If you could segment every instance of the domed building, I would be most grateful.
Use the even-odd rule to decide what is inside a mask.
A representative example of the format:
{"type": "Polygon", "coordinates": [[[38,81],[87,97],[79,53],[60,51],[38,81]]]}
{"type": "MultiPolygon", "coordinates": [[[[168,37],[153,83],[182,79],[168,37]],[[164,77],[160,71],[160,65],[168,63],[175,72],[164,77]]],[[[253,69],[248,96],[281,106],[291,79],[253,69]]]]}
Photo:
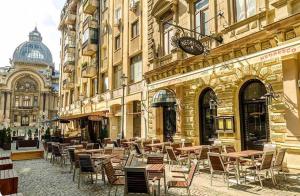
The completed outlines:
{"type": "Polygon", "coordinates": [[[57,116],[58,106],[59,72],[55,70],[51,52],[47,46],[42,41],[41,33],[36,28],[31,32],[29,34],[29,40],[22,43],[16,48],[10,61],[11,65],[6,67],[0,67],[0,127],[9,127],[14,130],[20,135],[22,135],[31,128],[32,133],[38,128],[44,127],[45,130],[49,125],[50,120],[57,116]]]}

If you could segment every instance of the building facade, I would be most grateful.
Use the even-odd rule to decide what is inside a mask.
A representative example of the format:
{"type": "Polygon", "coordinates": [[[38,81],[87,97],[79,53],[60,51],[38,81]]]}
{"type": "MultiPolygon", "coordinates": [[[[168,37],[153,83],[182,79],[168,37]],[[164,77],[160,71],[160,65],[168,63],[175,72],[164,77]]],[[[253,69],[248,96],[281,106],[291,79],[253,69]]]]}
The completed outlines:
{"type": "Polygon", "coordinates": [[[63,8],[59,28],[62,34],[61,45],[61,67],[60,92],[61,110],[60,114],[62,118],[68,119],[72,122],[63,128],[71,135],[82,134],[89,139],[96,140],[102,133],[107,131],[106,135],[114,138],[120,135],[123,129],[123,135],[127,137],[145,137],[144,133],[146,123],[141,112],[144,82],[143,81],[143,50],[144,32],[147,28],[143,24],[143,7],[146,2],[137,0],[133,1],[127,1],[117,0],[111,1],[87,0],[83,1],[75,0],[68,0],[63,8]]]}
{"type": "Polygon", "coordinates": [[[218,140],[225,144],[232,144],[238,149],[262,149],[264,143],[274,143],[278,146],[287,148],[286,164],[291,168],[299,168],[300,150],[299,136],[300,132],[299,109],[299,70],[300,2],[275,0],[269,1],[255,1],[233,0],[227,1],[197,0],[149,0],[148,5],[148,59],[150,70],[144,73],[148,84],[149,101],[148,106],[157,104],[163,96],[167,97],[171,100],[167,106],[156,107],[149,110],[149,136],[165,139],[171,135],[176,139],[185,138],[191,140],[196,144],[211,144],[214,140],[218,140]],[[181,39],[186,36],[198,39],[204,46],[204,54],[194,56],[184,52],[177,47],[181,39]],[[175,24],[186,29],[177,28],[175,24]]]}
{"type": "Polygon", "coordinates": [[[69,0],[62,12],[60,28],[62,32],[61,93],[61,117],[74,120],[67,128],[78,133],[84,127],[99,135],[102,129],[109,130],[108,137],[117,138],[123,128],[125,137],[129,138],[134,136],[156,138],[163,140],[190,140],[197,144],[210,144],[217,140],[224,144],[232,144],[238,149],[262,149],[264,143],[274,143],[289,150],[285,161],[290,168],[299,168],[297,162],[300,158],[299,127],[299,96],[300,2],[295,0],[255,0],[251,1],[243,0],[170,0],[124,1],[118,0],[106,1],[88,0],[84,1],[69,0]],[[71,50],[66,40],[69,34],[73,35],[74,44],[71,50]],[[84,124],[82,118],[91,123],[84,124]],[[68,53],[72,58],[69,64],[68,53]],[[200,55],[190,55],[194,52],[200,55]]]}
{"type": "Polygon", "coordinates": [[[52,55],[47,46],[42,43],[42,36],[36,27],[29,35],[29,40],[22,43],[15,50],[11,62],[11,66],[4,67],[0,68],[0,123],[2,127],[9,127],[13,130],[18,131],[19,135],[24,135],[26,131],[30,129],[34,131],[37,129],[46,128],[51,125],[46,123],[57,116],[58,108],[58,103],[59,73],[55,71],[54,64],[52,60],[52,55]]]}

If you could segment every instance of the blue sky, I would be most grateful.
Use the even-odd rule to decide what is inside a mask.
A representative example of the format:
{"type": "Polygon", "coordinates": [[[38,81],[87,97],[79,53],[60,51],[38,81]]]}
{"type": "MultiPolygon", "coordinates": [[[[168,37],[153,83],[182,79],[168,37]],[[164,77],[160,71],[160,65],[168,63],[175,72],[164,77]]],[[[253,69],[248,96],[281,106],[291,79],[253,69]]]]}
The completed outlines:
{"type": "Polygon", "coordinates": [[[43,43],[48,46],[52,53],[54,62],[57,70],[59,66],[60,38],[60,33],[58,30],[58,25],[60,16],[60,12],[66,0],[4,0],[6,1],[1,1],[0,12],[1,31],[0,32],[0,67],[9,65],[9,59],[12,58],[13,53],[16,47],[23,42],[28,40],[28,36],[29,32],[33,30],[36,25],[43,37],[43,43]]]}

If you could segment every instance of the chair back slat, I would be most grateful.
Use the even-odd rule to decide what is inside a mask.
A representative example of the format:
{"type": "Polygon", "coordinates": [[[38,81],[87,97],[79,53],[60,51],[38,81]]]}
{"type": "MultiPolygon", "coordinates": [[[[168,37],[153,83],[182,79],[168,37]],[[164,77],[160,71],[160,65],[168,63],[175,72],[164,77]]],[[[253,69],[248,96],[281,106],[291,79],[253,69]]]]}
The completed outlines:
{"type": "Polygon", "coordinates": [[[185,142],[184,145],[184,147],[192,147],[193,146],[192,142],[185,142]]]}
{"type": "Polygon", "coordinates": [[[220,154],[218,153],[209,152],[208,154],[210,165],[212,170],[217,171],[225,172],[225,168],[223,162],[223,160],[220,154]]]}
{"type": "Polygon", "coordinates": [[[277,167],[282,166],[285,155],[287,149],[283,148],[282,148],[280,149],[279,149],[274,162],[274,166],[277,167]]]}
{"type": "Polygon", "coordinates": [[[169,159],[173,161],[177,161],[177,158],[174,152],[172,147],[168,147],[167,145],[166,149],[169,159]]]}
{"type": "Polygon", "coordinates": [[[265,152],[264,153],[262,158],[262,162],[260,167],[261,167],[260,169],[262,170],[271,168],[273,160],[273,157],[275,153],[275,151],[267,151],[265,152]]]}
{"type": "Polygon", "coordinates": [[[107,155],[112,154],[113,150],[113,148],[109,148],[108,147],[104,148],[104,154],[107,155]]]}
{"type": "Polygon", "coordinates": [[[234,147],[235,146],[230,145],[226,145],[224,148],[225,152],[228,153],[236,152],[236,151],[234,147]]]}
{"type": "Polygon", "coordinates": [[[75,162],[76,161],[75,158],[75,149],[73,148],[69,148],[68,150],[69,154],[70,162],[75,162]]]}
{"type": "Polygon", "coordinates": [[[87,154],[80,154],[79,156],[78,154],[79,160],[79,164],[81,172],[94,172],[94,169],[93,164],[91,159],[91,155],[87,154]]]}
{"type": "Polygon", "coordinates": [[[147,164],[163,164],[163,156],[148,156],[147,159],[147,164]]]}
{"type": "Polygon", "coordinates": [[[199,156],[199,160],[204,160],[208,159],[208,155],[209,149],[208,147],[202,147],[199,152],[200,152],[199,156]]]}
{"type": "Polygon", "coordinates": [[[150,193],[148,185],[148,179],[147,175],[146,170],[145,168],[125,168],[125,195],[130,194],[148,194],[150,193]]]}
{"type": "Polygon", "coordinates": [[[109,183],[111,184],[115,184],[114,183],[117,179],[117,177],[115,175],[115,171],[112,164],[110,160],[106,160],[105,162],[104,160],[103,167],[105,172],[109,183]]]}
{"type": "Polygon", "coordinates": [[[210,147],[209,151],[212,152],[221,154],[220,153],[222,152],[221,148],[223,147],[220,146],[214,146],[210,147]]]}

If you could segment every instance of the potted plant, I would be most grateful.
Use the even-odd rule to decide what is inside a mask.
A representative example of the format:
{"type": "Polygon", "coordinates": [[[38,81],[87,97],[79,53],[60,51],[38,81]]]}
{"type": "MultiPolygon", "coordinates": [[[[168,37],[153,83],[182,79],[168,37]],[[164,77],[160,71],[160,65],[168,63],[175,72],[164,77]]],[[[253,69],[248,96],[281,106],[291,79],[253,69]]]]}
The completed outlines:
{"type": "Polygon", "coordinates": [[[45,141],[50,141],[51,135],[49,126],[46,130],[45,135],[44,137],[45,141]]]}
{"type": "Polygon", "coordinates": [[[10,128],[8,128],[4,130],[3,133],[3,146],[2,144],[3,150],[11,150],[11,132],[10,128]]]}

